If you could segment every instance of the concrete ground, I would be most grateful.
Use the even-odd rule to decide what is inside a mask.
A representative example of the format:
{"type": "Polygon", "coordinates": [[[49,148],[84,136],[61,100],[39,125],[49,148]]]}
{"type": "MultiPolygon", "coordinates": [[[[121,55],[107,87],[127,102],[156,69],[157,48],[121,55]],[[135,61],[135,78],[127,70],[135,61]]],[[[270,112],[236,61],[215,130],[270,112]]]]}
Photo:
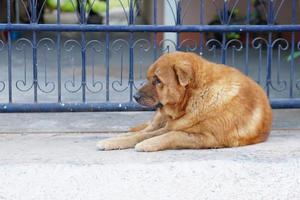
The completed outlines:
{"type": "Polygon", "coordinates": [[[120,132],[125,132],[130,126],[148,119],[154,114],[150,112],[99,113],[64,113],[0,114],[0,199],[19,199],[23,200],[32,199],[59,199],[92,199],[114,200],[157,199],[180,199],[184,200],[207,199],[290,199],[300,199],[300,126],[299,122],[300,110],[274,110],[273,130],[268,141],[260,144],[237,148],[226,149],[166,151],[151,153],[139,153],[132,150],[113,151],[103,152],[97,150],[95,144],[99,140],[116,135],[120,132]]]}

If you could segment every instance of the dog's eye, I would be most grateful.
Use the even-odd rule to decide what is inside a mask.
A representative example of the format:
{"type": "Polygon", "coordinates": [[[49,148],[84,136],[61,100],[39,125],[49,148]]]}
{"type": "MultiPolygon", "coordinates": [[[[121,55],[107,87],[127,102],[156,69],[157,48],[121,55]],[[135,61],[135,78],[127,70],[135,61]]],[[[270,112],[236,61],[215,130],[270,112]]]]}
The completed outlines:
{"type": "Polygon", "coordinates": [[[153,85],[157,85],[162,83],[161,82],[156,75],[155,77],[154,75],[153,81],[153,85]]]}
{"type": "Polygon", "coordinates": [[[158,79],[156,79],[155,84],[160,84],[162,82],[158,79]]]}

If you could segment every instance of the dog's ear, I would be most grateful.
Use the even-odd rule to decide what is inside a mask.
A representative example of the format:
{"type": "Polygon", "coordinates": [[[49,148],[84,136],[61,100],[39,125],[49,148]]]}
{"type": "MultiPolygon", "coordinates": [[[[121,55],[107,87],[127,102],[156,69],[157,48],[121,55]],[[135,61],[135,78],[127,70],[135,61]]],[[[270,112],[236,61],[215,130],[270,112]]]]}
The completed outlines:
{"type": "Polygon", "coordinates": [[[193,76],[192,64],[188,61],[184,60],[180,60],[175,64],[174,69],[178,79],[179,83],[183,86],[187,86],[190,82],[192,80],[193,76]]]}

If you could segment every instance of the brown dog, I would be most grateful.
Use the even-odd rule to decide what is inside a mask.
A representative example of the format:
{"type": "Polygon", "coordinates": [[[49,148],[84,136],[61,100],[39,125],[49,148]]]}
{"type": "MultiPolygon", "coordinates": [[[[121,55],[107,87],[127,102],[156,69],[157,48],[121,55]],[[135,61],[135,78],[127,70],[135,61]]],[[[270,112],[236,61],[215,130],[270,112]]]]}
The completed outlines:
{"type": "Polygon", "coordinates": [[[148,82],[139,90],[135,96],[136,101],[145,106],[156,106],[157,110],[152,121],[131,129],[130,133],[114,138],[101,141],[97,145],[100,150],[107,150],[133,148],[134,146],[137,151],[156,151],[170,149],[193,149],[212,148],[233,147],[258,143],[265,141],[268,137],[271,128],[272,120],[272,113],[268,99],[263,90],[258,84],[234,68],[210,62],[192,53],[175,52],[164,55],[157,60],[149,69],[147,75],[148,82]]]}

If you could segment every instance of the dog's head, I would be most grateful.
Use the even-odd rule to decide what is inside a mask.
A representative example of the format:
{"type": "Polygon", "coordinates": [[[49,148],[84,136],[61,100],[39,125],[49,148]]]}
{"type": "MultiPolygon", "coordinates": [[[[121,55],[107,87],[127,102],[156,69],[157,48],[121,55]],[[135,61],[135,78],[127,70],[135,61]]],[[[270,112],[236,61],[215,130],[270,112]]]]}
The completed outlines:
{"type": "Polygon", "coordinates": [[[163,55],[153,64],[150,67],[147,74],[147,83],[139,89],[137,93],[134,96],[135,100],[140,104],[149,107],[162,107],[165,105],[172,105],[179,104],[183,101],[186,91],[194,77],[193,66],[193,60],[190,54],[181,52],[176,52],[163,55]]]}

